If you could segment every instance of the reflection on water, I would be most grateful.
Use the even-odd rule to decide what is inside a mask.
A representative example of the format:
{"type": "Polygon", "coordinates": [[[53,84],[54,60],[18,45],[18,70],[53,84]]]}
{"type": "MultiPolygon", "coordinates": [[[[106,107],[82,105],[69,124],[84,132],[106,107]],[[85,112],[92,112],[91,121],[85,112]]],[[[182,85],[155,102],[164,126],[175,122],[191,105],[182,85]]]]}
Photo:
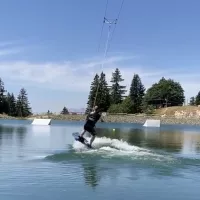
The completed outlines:
{"type": "Polygon", "coordinates": [[[132,128],[127,131],[125,130],[119,129],[115,129],[115,131],[112,130],[114,129],[98,129],[98,136],[100,137],[105,136],[114,139],[122,139],[132,145],[133,145],[145,148],[150,148],[164,150],[170,152],[174,152],[195,154],[199,154],[200,152],[200,131],[198,132],[194,132],[183,130],[166,130],[150,128],[132,128]]]}
{"type": "Polygon", "coordinates": [[[94,163],[83,163],[82,165],[84,173],[84,175],[85,183],[94,188],[97,186],[100,180],[100,178],[99,173],[97,169],[97,165],[94,163]]]}
{"type": "Polygon", "coordinates": [[[1,153],[0,156],[2,161],[5,160],[11,161],[13,158],[17,158],[22,156],[23,154],[23,149],[22,149],[24,145],[25,139],[27,132],[27,127],[23,126],[18,126],[4,125],[0,125],[0,149],[1,153]]]}
{"type": "Polygon", "coordinates": [[[13,133],[14,129],[14,127],[10,126],[4,126],[0,125],[0,133],[13,133]]]}
{"type": "Polygon", "coordinates": [[[159,194],[159,198],[163,200],[170,199],[180,199],[182,200],[199,198],[199,186],[200,179],[199,172],[200,160],[198,156],[200,153],[200,134],[197,129],[192,132],[187,129],[182,128],[182,130],[162,128],[158,129],[133,126],[129,129],[117,128],[114,130],[106,126],[97,129],[98,135],[95,141],[97,148],[93,150],[84,149],[79,151],[84,145],[78,142],[76,147],[72,133],[73,132],[82,130],[82,124],[76,126],[68,124],[45,126],[34,126],[26,124],[18,124],[16,121],[15,124],[0,125],[0,164],[1,162],[0,177],[0,196],[4,199],[28,199],[33,200],[36,196],[38,200],[43,199],[66,199],[66,196],[72,199],[94,198],[98,200],[107,199],[120,199],[132,197],[133,192],[135,199],[150,199],[155,199],[159,194]],[[165,194],[171,195],[167,199],[165,194]],[[190,159],[194,157],[198,159],[190,159]]]}
{"type": "Polygon", "coordinates": [[[19,148],[20,147],[24,146],[25,139],[27,131],[27,128],[25,127],[17,127],[16,130],[16,136],[18,137],[16,137],[19,148]]]}
{"type": "Polygon", "coordinates": [[[30,131],[35,135],[49,136],[50,135],[50,131],[51,127],[50,126],[46,126],[38,125],[40,126],[36,125],[31,125],[30,131]]]}
{"type": "Polygon", "coordinates": [[[12,143],[14,139],[15,140],[16,140],[18,146],[23,146],[24,140],[25,140],[25,136],[27,132],[27,128],[23,126],[18,127],[5,125],[0,125],[0,144],[3,144],[5,142],[7,144],[12,143]]]}
{"type": "MultiPolygon", "coordinates": [[[[113,139],[123,140],[128,142],[131,145],[150,149],[159,150],[177,153],[185,155],[189,155],[193,156],[200,153],[200,132],[196,131],[180,130],[150,128],[131,128],[127,129],[117,128],[114,130],[111,128],[97,128],[98,137],[107,137],[113,139]]],[[[49,145],[56,148],[61,144],[66,147],[66,141],[70,139],[70,143],[72,143],[73,139],[70,134],[73,132],[73,129],[66,126],[57,127],[55,126],[51,126],[13,125],[0,125],[0,145],[12,146],[14,142],[17,146],[22,148],[25,145],[26,141],[28,145],[34,144],[34,142],[37,147],[41,147],[49,145]]]]}

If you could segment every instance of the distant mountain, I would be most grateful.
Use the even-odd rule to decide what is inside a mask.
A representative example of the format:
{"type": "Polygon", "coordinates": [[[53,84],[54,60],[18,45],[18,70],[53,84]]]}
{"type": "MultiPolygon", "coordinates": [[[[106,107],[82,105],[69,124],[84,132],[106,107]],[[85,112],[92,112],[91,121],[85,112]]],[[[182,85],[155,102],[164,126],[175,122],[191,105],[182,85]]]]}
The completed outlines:
{"type": "Polygon", "coordinates": [[[71,112],[84,113],[86,108],[68,108],[68,111],[71,112]]]}

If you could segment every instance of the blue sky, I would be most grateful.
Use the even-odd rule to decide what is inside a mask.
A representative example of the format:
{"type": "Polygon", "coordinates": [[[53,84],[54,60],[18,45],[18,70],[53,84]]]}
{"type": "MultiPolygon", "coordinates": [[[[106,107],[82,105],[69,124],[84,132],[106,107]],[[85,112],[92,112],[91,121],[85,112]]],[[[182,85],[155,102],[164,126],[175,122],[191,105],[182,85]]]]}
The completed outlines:
{"type": "MultiPolygon", "coordinates": [[[[0,22],[1,26],[0,37],[0,76],[4,82],[7,90],[17,95],[21,87],[25,87],[28,93],[30,102],[34,112],[46,112],[48,109],[54,112],[60,112],[64,106],[78,109],[86,107],[87,100],[91,82],[95,73],[100,73],[102,69],[101,66],[108,30],[108,25],[104,24],[104,29],[100,44],[101,44],[99,52],[98,47],[102,24],[107,0],[87,0],[83,1],[79,0],[36,0],[32,1],[20,0],[16,1],[12,0],[0,0],[0,22]]],[[[143,0],[138,1],[132,0],[125,0],[122,9],[107,55],[103,68],[109,82],[113,71],[117,66],[120,70],[125,80],[123,84],[129,89],[132,77],[134,73],[138,73],[147,89],[155,82],[156,82],[163,76],[167,78],[172,78],[182,84],[187,99],[196,94],[200,89],[199,67],[200,63],[200,30],[199,26],[200,12],[199,13],[200,2],[196,0],[191,1],[187,0],[171,0],[165,1],[151,0],[153,1],[143,0]]],[[[106,15],[107,19],[115,19],[120,9],[122,0],[109,0],[106,15]]]]}

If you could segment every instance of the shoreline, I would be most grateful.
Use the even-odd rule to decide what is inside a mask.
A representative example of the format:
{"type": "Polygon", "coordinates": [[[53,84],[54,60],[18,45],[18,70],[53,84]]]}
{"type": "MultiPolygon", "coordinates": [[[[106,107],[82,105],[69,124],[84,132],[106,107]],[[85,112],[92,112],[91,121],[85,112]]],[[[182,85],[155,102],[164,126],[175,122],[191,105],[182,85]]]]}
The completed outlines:
{"type": "MultiPolygon", "coordinates": [[[[160,120],[161,126],[162,124],[175,125],[200,125],[200,118],[199,116],[195,117],[187,116],[178,117],[172,116],[152,115],[146,115],[142,114],[138,115],[128,114],[111,114],[104,117],[102,118],[106,121],[104,122],[115,123],[131,123],[144,124],[147,119],[151,119],[160,120]]],[[[67,114],[69,115],[35,115],[28,117],[23,118],[7,116],[5,115],[0,115],[0,119],[5,119],[10,120],[8,119],[21,120],[33,120],[37,118],[38,119],[48,119],[66,121],[85,121],[86,117],[86,115],[73,115],[67,114]]]]}

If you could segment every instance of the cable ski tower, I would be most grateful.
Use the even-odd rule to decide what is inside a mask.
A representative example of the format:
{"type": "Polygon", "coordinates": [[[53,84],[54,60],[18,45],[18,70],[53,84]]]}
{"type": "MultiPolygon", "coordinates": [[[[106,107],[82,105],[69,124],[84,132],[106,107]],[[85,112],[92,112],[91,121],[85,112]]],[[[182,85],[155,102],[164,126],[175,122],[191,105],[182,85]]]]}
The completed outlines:
{"type": "MultiPolygon", "coordinates": [[[[107,24],[108,26],[108,30],[107,39],[106,41],[104,54],[103,59],[101,66],[101,70],[103,71],[103,67],[105,59],[106,59],[108,50],[110,46],[110,42],[112,39],[116,26],[117,23],[121,12],[124,1],[125,0],[122,0],[121,6],[117,17],[116,19],[109,19],[106,17],[108,2],[108,0],[107,1],[104,17],[101,31],[99,43],[98,48],[98,53],[100,48],[100,43],[102,35],[103,30],[104,28],[104,24],[107,24]],[[114,27],[113,31],[111,31],[112,26],[114,26],[114,27]]],[[[101,84],[98,84],[96,93],[93,105],[94,107],[96,104],[96,100],[99,89],[99,85],[101,84]]]]}
{"type": "MultiPolygon", "coordinates": [[[[103,25],[106,24],[110,25],[108,27],[107,41],[106,42],[104,54],[103,60],[101,65],[101,69],[103,72],[103,68],[104,62],[106,58],[109,46],[109,42],[111,37],[112,37],[111,30],[112,25],[116,25],[117,23],[117,19],[108,19],[105,17],[104,16],[103,25]]],[[[101,84],[98,84],[96,93],[94,102],[93,107],[96,105],[96,100],[99,89],[99,85],[101,84]]],[[[102,30],[103,32],[103,28],[102,26],[102,30]]],[[[102,33],[101,31],[101,35],[102,37],[102,33]]]]}
{"type": "Polygon", "coordinates": [[[110,25],[115,24],[117,24],[117,19],[108,19],[104,17],[104,19],[103,23],[106,23],[110,25]]]}

